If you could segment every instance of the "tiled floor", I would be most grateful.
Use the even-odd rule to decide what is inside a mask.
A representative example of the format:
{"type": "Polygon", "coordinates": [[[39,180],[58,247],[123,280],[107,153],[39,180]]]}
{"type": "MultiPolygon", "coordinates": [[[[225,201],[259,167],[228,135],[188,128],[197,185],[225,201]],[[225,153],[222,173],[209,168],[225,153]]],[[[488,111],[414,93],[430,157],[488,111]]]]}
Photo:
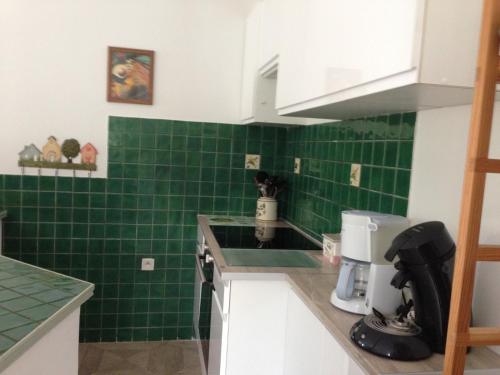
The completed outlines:
{"type": "Polygon", "coordinates": [[[106,343],[88,343],[80,344],[80,360],[79,375],[201,375],[201,371],[196,343],[192,341],[167,341],[163,342],[106,343]]]}

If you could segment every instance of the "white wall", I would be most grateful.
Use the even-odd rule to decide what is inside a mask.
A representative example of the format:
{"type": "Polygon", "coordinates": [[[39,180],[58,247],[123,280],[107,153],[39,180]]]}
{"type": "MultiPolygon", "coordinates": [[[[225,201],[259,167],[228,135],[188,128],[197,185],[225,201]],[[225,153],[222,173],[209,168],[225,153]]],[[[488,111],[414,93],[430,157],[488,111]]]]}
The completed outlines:
{"type": "MultiPolygon", "coordinates": [[[[468,130],[470,122],[470,105],[418,112],[417,119],[412,177],[409,201],[409,216],[415,223],[431,220],[440,220],[444,222],[454,238],[457,238],[461,198],[468,130]]],[[[474,299],[474,325],[500,326],[500,287],[500,264],[492,263],[479,263],[474,299]]],[[[488,175],[481,235],[481,243],[500,244],[500,175],[488,175]]],[[[494,121],[490,157],[500,158],[500,115],[496,115],[494,121]]],[[[500,103],[496,108],[495,114],[500,111],[500,103]]]]}
{"type": "Polygon", "coordinates": [[[77,138],[81,143],[91,141],[99,151],[97,176],[106,176],[107,156],[107,123],[109,115],[173,119],[212,122],[235,123],[239,120],[240,85],[245,14],[254,0],[51,0],[0,0],[0,173],[21,173],[17,163],[17,153],[27,144],[33,142],[41,148],[49,135],[54,135],[61,141],[69,137],[77,138]],[[106,102],[106,80],[107,46],[116,46],[156,50],[154,106],[110,103],[106,102]]]}

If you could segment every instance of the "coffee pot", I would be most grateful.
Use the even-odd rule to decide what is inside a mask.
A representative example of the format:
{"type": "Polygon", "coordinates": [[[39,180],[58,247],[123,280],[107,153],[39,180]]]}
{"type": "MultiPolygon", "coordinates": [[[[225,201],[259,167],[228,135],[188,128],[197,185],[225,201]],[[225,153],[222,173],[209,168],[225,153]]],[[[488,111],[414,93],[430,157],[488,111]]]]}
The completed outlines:
{"type": "Polygon", "coordinates": [[[399,216],[368,211],[350,210],[342,212],[342,228],[341,233],[342,255],[340,271],[336,288],[332,292],[330,301],[335,306],[346,311],[359,314],[366,314],[371,313],[373,306],[383,312],[392,312],[401,302],[401,292],[395,289],[391,290],[387,287],[396,272],[392,263],[383,257],[395,236],[409,226],[407,218],[399,216]]]}

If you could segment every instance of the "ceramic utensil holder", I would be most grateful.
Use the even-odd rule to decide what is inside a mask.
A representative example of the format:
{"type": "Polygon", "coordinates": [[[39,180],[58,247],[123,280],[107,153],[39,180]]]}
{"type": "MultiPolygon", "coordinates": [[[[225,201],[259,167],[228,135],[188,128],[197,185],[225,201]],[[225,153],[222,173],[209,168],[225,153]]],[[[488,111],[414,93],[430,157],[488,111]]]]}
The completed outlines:
{"type": "Polygon", "coordinates": [[[260,197],[257,201],[256,220],[265,221],[277,221],[277,210],[278,204],[276,199],[268,197],[260,197]]]}

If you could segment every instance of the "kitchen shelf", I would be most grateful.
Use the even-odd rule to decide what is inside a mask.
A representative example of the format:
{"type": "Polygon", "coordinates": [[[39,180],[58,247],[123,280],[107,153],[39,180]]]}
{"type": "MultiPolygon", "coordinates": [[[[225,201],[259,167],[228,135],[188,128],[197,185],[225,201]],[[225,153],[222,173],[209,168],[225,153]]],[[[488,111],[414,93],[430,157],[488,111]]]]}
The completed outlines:
{"type": "Polygon", "coordinates": [[[25,160],[21,160],[17,163],[20,167],[41,168],[59,169],[72,170],[77,170],[96,171],[97,169],[96,164],[89,164],[71,163],[57,162],[39,161],[25,160]]]}

